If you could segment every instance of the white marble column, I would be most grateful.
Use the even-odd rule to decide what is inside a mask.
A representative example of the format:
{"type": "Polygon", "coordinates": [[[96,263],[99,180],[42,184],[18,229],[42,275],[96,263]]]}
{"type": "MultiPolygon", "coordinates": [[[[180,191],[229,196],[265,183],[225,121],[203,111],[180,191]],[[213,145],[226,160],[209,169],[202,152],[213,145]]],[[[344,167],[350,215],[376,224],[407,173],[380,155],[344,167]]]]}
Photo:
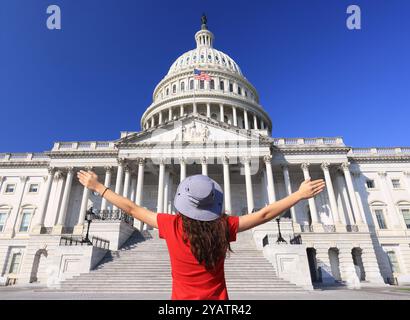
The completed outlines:
{"type": "MultiPolygon", "coordinates": [[[[124,159],[119,159],[117,160],[118,164],[118,167],[116,181],[115,189],[115,193],[120,194],[121,194],[121,190],[122,184],[123,174],[125,162],[124,159]]],[[[117,210],[119,209],[115,206],[113,206],[113,210],[117,210]]]]}
{"type": "Polygon", "coordinates": [[[263,131],[265,128],[264,123],[262,119],[260,119],[260,127],[263,131]]]}
{"type": "MultiPolygon", "coordinates": [[[[140,206],[142,206],[143,196],[144,175],[144,173],[145,159],[141,158],[138,161],[138,175],[137,179],[136,196],[135,203],[140,206]]],[[[142,231],[144,227],[144,223],[141,221],[139,221],[139,225],[139,230],[142,231]]],[[[138,225],[137,223],[138,221],[137,219],[134,219],[134,226],[138,225]]]]}
{"type": "MultiPolygon", "coordinates": [[[[285,188],[288,196],[292,194],[291,180],[290,179],[289,170],[287,165],[283,165],[280,167],[282,167],[284,178],[285,188]]],[[[295,208],[293,205],[290,209],[292,219],[294,226],[294,228],[299,226],[297,222],[296,211],[295,213],[295,208]]]]}
{"type": "Polygon", "coordinates": [[[207,159],[205,156],[201,158],[201,162],[202,174],[203,175],[207,176],[208,174],[208,170],[207,159]]]}
{"type": "Polygon", "coordinates": [[[195,101],[193,104],[193,114],[196,114],[197,112],[197,104],[195,101]]]}
{"type": "Polygon", "coordinates": [[[237,116],[236,107],[234,106],[232,106],[233,118],[233,124],[234,126],[238,126],[237,120],[237,116]]]}
{"type": "Polygon", "coordinates": [[[326,189],[328,194],[331,210],[332,217],[335,225],[336,231],[345,232],[346,228],[342,225],[342,221],[339,214],[335,195],[331,177],[330,175],[329,166],[330,164],[327,162],[323,162],[321,165],[322,170],[324,174],[326,186],[326,189]]]}
{"type": "Polygon", "coordinates": [[[355,193],[349,168],[350,163],[346,162],[341,165],[345,178],[349,196],[352,206],[353,210],[353,214],[357,225],[358,225],[360,230],[360,226],[364,227],[363,219],[362,219],[360,210],[358,205],[357,200],[355,193]]]}
{"type": "Polygon", "coordinates": [[[220,104],[220,121],[223,122],[224,122],[224,108],[223,104],[220,104]]]}
{"type": "Polygon", "coordinates": [[[169,108],[168,112],[169,110],[168,119],[170,122],[172,119],[173,114],[172,110],[173,112],[172,108],[173,107],[169,108]]]}
{"type": "Polygon", "coordinates": [[[244,112],[244,117],[245,129],[248,130],[249,128],[249,124],[247,111],[246,110],[242,111],[244,112]]]}
{"type": "Polygon", "coordinates": [[[256,115],[253,115],[254,127],[254,129],[258,129],[258,126],[257,119],[256,115]]]}
{"type": "Polygon", "coordinates": [[[122,196],[126,198],[129,198],[129,190],[131,174],[131,170],[129,166],[127,165],[125,165],[124,170],[125,170],[125,174],[123,190],[122,196]]]}
{"type": "Polygon", "coordinates": [[[406,185],[407,183],[407,188],[406,188],[409,193],[410,191],[410,171],[404,171],[403,173],[405,177],[406,179],[407,177],[406,185]]]}
{"type": "MultiPolygon", "coordinates": [[[[314,231],[321,231],[321,224],[320,224],[316,206],[314,198],[309,198],[308,201],[310,211],[311,215],[312,223],[314,231]]],[[[310,164],[308,163],[302,163],[301,167],[303,172],[304,178],[306,180],[310,178],[309,168],[310,164]]]]}
{"type": "Polygon", "coordinates": [[[341,219],[347,224],[351,225],[355,225],[355,222],[353,216],[352,210],[350,204],[349,198],[347,193],[346,184],[342,173],[336,175],[336,182],[337,188],[339,192],[338,198],[339,204],[339,212],[341,215],[341,219]],[[344,211],[344,207],[344,203],[346,207],[346,212],[344,211]],[[347,212],[347,216],[346,218],[346,214],[347,212]]]}
{"type": "Polygon", "coordinates": [[[251,170],[250,166],[251,164],[251,160],[250,158],[247,158],[243,159],[245,178],[246,189],[247,201],[247,207],[248,213],[252,213],[254,206],[253,189],[251,175],[251,170]]]}
{"type": "Polygon", "coordinates": [[[159,167],[159,171],[158,190],[157,207],[157,211],[158,213],[162,213],[163,212],[164,186],[165,165],[165,159],[161,159],[160,162],[159,167]]]}
{"type": "Polygon", "coordinates": [[[54,233],[61,233],[62,229],[64,226],[67,211],[72,184],[73,174],[73,167],[69,167],[65,169],[67,170],[63,195],[60,208],[58,219],[57,226],[54,227],[53,232],[54,233]]]}
{"type": "MultiPolygon", "coordinates": [[[[103,169],[105,169],[105,175],[104,186],[110,188],[111,186],[111,180],[112,168],[111,166],[107,166],[103,169]]],[[[101,205],[101,210],[107,210],[107,200],[104,198],[102,198],[101,205]]]]}
{"type": "MultiPolygon", "coordinates": [[[[43,227],[47,210],[49,199],[54,173],[54,168],[50,167],[48,169],[48,174],[46,177],[46,183],[45,188],[42,199],[41,206],[38,212],[38,216],[39,218],[38,223],[33,230],[34,233],[38,233],[38,235],[41,231],[41,227],[43,227]]],[[[1,186],[0,189],[1,191],[1,186]]]]}
{"type": "MultiPolygon", "coordinates": [[[[397,219],[396,208],[395,204],[392,197],[390,188],[392,188],[387,183],[386,176],[387,178],[387,172],[385,171],[379,171],[378,174],[379,178],[379,182],[381,193],[387,206],[384,217],[385,217],[387,228],[394,228],[399,229],[402,227],[400,223],[401,221],[405,222],[400,217],[400,221],[397,219]]],[[[403,227],[405,227],[404,224],[403,227]]]]}
{"type": "Polygon", "coordinates": [[[207,117],[210,118],[211,116],[210,103],[208,103],[206,104],[207,112],[207,117]]]}
{"type": "Polygon", "coordinates": [[[5,177],[4,176],[0,176],[0,192],[1,192],[4,180],[5,180],[5,177]]]}
{"type": "Polygon", "coordinates": [[[162,111],[159,111],[159,119],[158,124],[162,124],[163,120],[162,115],[162,111]]]}
{"type": "Polygon", "coordinates": [[[223,162],[223,167],[224,187],[224,198],[225,206],[224,204],[226,214],[232,214],[231,196],[230,185],[230,181],[229,162],[229,158],[230,157],[224,156],[222,160],[223,162]]]}
{"type": "Polygon", "coordinates": [[[266,173],[267,179],[267,184],[268,200],[270,204],[276,201],[275,190],[273,175],[271,162],[272,160],[272,155],[269,154],[264,156],[264,160],[266,173]]]}
{"type": "Polygon", "coordinates": [[[168,213],[168,204],[169,186],[169,173],[167,170],[165,173],[164,180],[164,184],[163,207],[163,211],[164,213],[168,213]]]}
{"type": "MultiPolygon", "coordinates": [[[[76,234],[81,234],[83,229],[83,226],[85,219],[89,197],[91,192],[89,188],[84,187],[83,190],[83,192],[81,204],[79,216],[77,224],[75,227],[74,232],[76,234]]],[[[89,170],[92,170],[92,168],[86,168],[87,172],[89,170]]]]}
{"type": "Polygon", "coordinates": [[[180,181],[184,180],[186,177],[186,163],[184,158],[182,156],[180,159],[180,181]]]}
{"type": "Polygon", "coordinates": [[[151,127],[154,127],[155,125],[155,121],[154,114],[151,118],[151,127]]]}
{"type": "Polygon", "coordinates": [[[184,105],[181,105],[180,108],[180,115],[181,117],[184,116],[184,105]]]}
{"type": "Polygon", "coordinates": [[[135,176],[133,174],[131,177],[131,184],[130,189],[131,187],[130,196],[130,200],[133,202],[135,202],[136,188],[136,183],[137,181],[135,176]]]}

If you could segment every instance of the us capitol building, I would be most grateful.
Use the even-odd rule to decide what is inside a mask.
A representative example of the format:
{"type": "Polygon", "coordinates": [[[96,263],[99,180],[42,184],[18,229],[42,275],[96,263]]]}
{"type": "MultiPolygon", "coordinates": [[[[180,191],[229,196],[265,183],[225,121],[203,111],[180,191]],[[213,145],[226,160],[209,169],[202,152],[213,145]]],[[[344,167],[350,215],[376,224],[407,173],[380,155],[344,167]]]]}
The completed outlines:
{"type": "Polygon", "coordinates": [[[228,55],[214,48],[214,35],[209,30],[203,17],[201,29],[195,34],[196,48],[179,56],[153,91],[153,101],[141,118],[141,132],[121,132],[119,139],[108,141],[91,141],[55,142],[51,150],[43,153],[0,153],[0,285],[42,283],[51,286],[77,275],[91,272],[108,253],[118,251],[137,231],[155,233],[139,221],[134,221],[106,201],[79,184],[75,173],[80,170],[94,170],[105,185],[142,206],[154,211],[175,214],[172,202],[178,183],[187,176],[200,173],[214,178],[224,188],[224,209],[227,214],[238,215],[248,214],[297,190],[301,182],[308,177],[326,179],[326,189],[314,199],[304,200],[280,217],[251,231],[255,249],[263,253],[279,276],[309,289],[312,283],[338,283],[352,286],[410,284],[410,147],[354,148],[346,145],[341,137],[312,137],[288,138],[272,137],[272,120],[260,103],[257,90],[245,77],[237,63],[228,55]],[[286,243],[275,244],[279,234],[286,243]]]}

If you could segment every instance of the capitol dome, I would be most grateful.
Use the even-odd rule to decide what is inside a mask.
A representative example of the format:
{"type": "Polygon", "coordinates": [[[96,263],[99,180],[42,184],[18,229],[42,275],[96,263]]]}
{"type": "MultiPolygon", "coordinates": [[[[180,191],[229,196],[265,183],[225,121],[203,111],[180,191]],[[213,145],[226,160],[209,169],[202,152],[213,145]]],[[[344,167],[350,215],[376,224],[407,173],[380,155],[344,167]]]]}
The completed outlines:
{"type": "Polygon", "coordinates": [[[214,37],[213,33],[207,29],[206,20],[202,24],[201,29],[195,34],[196,48],[185,52],[173,62],[166,75],[159,83],[154,90],[152,103],[142,116],[141,125],[143,129],[148,129],[169,121],[175,120],[190,114],[198,114],[242,129],[253,130],[258,130],[263,134],[271,134],[272,124],[269,116],[259,103],[259,97],[256,90],[243,74],[238,64],[228,55],[218,50],[213,47],[214,37]],[[194,73],[195,68],[205,75],[205,79],[198,79],[194,73]]]}

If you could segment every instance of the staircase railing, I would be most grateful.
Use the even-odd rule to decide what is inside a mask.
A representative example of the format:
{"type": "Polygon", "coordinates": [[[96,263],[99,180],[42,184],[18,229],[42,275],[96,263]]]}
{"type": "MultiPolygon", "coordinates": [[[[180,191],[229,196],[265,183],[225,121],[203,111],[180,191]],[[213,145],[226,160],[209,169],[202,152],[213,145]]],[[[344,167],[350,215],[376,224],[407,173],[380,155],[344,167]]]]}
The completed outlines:
{"type": "Polygon", "coordinates": [[[91,245],[96,247],[105,249],[109,250],[110,242],[110,241],[94,236],[92,236],[91,241],[89,241],[79,236],[61,236],[59,245],[62,246],[84,246],[91,245]]]}

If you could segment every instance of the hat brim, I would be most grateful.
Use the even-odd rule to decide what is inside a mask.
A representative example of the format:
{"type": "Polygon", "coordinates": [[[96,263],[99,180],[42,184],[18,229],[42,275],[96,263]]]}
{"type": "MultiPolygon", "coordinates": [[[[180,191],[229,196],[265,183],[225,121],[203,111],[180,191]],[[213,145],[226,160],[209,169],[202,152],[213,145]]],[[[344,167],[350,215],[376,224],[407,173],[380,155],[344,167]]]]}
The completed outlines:
{"type": "Polygon", "coordinates": [[[223,193],[221,188],[218,183],[214,182],[214,200],[211,205],[203,206],[195,206],[188,198],[188,194],[178,190],[183,190],[183,183],[182,181],[179,187],[174,199],[174,206],[177,211],[185,216],[195,220],[204,221],[210,221],[218,219],[222,215],[223,203],[223,193]]]}

